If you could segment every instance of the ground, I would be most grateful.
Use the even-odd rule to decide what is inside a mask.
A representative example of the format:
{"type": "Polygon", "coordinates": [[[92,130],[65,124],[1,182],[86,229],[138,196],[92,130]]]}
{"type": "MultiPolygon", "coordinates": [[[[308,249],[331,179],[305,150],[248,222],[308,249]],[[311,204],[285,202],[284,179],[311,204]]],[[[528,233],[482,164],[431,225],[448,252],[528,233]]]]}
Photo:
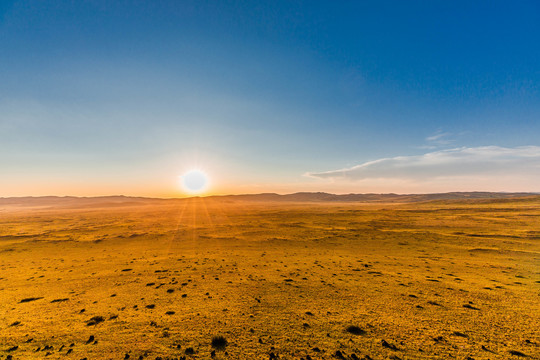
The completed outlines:
{"type": "Polygon", "coordinates": [[[540,358],[540,197],[523,199],[455,201],[397,204],[247,202],[221,199],[195,199],[129,204],[58,207],[5,206],[0,213],[0,359],[158,359],[211,359],[363,359],[479,359],[540,358]],[[211,345],[212,337],[222,335],[228,344],[216,348],[211,345]]]}

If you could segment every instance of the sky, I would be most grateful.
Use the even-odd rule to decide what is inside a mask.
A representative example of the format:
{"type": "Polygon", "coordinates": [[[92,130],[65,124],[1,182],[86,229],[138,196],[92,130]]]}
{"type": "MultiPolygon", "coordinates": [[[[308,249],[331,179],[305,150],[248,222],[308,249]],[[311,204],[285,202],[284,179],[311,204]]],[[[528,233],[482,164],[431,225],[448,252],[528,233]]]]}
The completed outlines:
{"type": "Polygon", "coordinates": [[[93,196],[121,194],[135,196],[176,197],[187,196],[180,176],[196,168],[208,175],[207,194],[316,191],[336,193],[422,193],[456,191],[540,191],[540,2],[534,1],[206,1],[0,1],[0,197],[55,195],[93,196]]]}

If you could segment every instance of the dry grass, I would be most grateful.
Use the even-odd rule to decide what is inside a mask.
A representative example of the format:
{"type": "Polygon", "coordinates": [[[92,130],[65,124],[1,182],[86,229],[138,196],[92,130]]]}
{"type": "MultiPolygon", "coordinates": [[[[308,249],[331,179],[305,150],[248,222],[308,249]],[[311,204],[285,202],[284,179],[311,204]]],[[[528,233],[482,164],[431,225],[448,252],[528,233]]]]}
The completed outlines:
{"type": "Polygon", "coordinates": [[[10,355],[15,359],[106,359],[141,358],[256,359],[330,359],[334,358],[411,359],[471,358],[476,359],[540,358],[540,200],[445,202],[418,204],[328,204],[246,203],[221,200],[191,200],[159,204],[104,208],[64,209],[4,209],[0,214],[0,358],[10,355]],[[227,345],[211,347],[217,333],[222,335],[227,345]]]}

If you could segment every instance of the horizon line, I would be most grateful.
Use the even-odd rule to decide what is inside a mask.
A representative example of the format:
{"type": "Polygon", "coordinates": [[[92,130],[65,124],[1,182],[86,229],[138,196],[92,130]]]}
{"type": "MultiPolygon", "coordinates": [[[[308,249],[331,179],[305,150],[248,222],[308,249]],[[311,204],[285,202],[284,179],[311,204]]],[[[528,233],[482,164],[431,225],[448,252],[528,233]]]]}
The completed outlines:
{"type": "Polygon", "coordinates": [[[264,195],[285,196],[308,194],[312,195],[319,194],[338,196],[369,195],[383,195],[404,196],[427,195],[463,194],[495,194],[518,195],[540,195],[540,192],[528,191],[489,191],[476,190],[472,191],[459,191],[437,192],[415,193],[397,193],[393,192],[377,193],[373,192],[365,193],[332,193],[320,191],[311,192],[307,191],[302,191],[290,193],[263,192],[259,193],[216,194],[206,195],[197,195],[181,197],[161,197],[117,194],[86,196],[72,195],[33,195],[11,196],[0,196],[1,199],[42,198],[74,198],[81,199],[104,198],[134,198],[145,199],[168,200],[194,199],[201,198],[225,197],[238,196],[260,196],[264,195]]]}

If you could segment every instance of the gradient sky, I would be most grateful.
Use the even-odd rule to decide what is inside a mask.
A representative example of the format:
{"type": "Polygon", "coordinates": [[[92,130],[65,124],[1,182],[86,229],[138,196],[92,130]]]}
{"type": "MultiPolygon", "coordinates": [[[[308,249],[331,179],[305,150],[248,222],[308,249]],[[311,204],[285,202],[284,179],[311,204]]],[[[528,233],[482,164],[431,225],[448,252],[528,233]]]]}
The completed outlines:
{"type": "Polygon", "coordinates": [[[303,191],[416,193],[465,190],[514,191],[540,191],[540,1],[204,1],[0,1],[0,196],[51,195],[104,195],[183,196],[178,176],[195,167],[210,174],[212,194],[303,191]]]}

